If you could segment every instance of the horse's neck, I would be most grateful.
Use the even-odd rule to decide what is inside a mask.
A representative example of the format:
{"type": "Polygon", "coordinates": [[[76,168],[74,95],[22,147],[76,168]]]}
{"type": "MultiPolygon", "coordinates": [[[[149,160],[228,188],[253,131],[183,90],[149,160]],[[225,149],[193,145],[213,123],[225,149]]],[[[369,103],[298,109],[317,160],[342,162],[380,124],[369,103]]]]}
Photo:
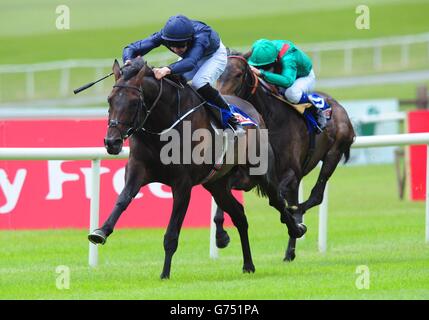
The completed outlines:
{"type": "MultiPolygon", "coordinates": [[[[174,124],[179,125],[178,120],[193,120],[194,112],[188,114],[185,118],[181,119],[184,116],[194,108],[201,106],[204,100],[191,86],[186,85],[182,88],[178,88],[164,80],[161,88],[161,82],[156,81],[152,78],[147,81],[145,81],[144,92],[150,93],[150,98],[147,102],[147,107],[149,110],[155,101],[157,105],[151,112],[145,127],[151,131],[155,131],[160,132],[171,127],[174,124]],[[163,90],[158,102],[156,101],[161,89],[163,90]]],[[[205,109],[201,107],[194,111],[206,113],[205,109]]],[[[207,114],[202,117],[208,117],[207,114]]]]}
{"type": "Polygon", "coordinates": [[[290,106],[268,93],[259,85],[256,90],[250,101],[255,107],[262,116],[267,123],[274,121],[278,121],[278,115],[280,114],[278,109],[282,108],[281,114],[285,114],[287,119],[297,120],[298,113],[290,106]]]}

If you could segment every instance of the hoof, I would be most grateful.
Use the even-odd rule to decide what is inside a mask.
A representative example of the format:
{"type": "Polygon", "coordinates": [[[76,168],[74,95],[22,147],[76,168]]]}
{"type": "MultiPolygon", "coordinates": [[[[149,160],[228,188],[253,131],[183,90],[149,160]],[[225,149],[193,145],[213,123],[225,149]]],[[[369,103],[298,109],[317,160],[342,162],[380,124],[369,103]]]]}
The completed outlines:
{"type": "Polygon", "coordinates": [[[162,280],[166,280],[170,279],[170,275],[168,274],[161,274],[160,279],[162,280]]]}
{"type": "Polygon", "coordinates": [[[88,235],[88,239],[91,243],[96,244],[100,244],[104,245],[106,241],[107,237],[105,233],[100,229],[95,229],[93,232],[88,235]]]}
{"type": "Polygon", "coordinates": [[[301,223],[300,224],[299,222],[298,227],[301,231],[301,233],[300,237],[304,236],[307,231],[307,228],[305,224],[301,223]]]}
{"type": "Polygon", "coordinates": [[[297,226],[298,231],[289,230],[289,232],[288,232],[290,237],[293,238],[297,239],[302,237],[307,231],[307,227],[302,223],[298,223],[297,226]]]}
{"type": "Polygon", "coordinates": [[[230,238],[226,231],[221,235],[222,236],[216,237],[216,244],[217,248],[222,249],[227,247],[230,241],[230,238]]]}
{"type": "Polygon", "coordinates": [[[292,262],[295,258],[296,257],[295,252],[295,250],[289,250],[291,251],[287,251],[284,259],[282,260],[288,262],[292,262]]]}
{"type": "Polygon", "coordinates": [[[252,264],[244,264],[243,267],[243,273],[254,273],[255,271],[255,266],[252,264]]]}

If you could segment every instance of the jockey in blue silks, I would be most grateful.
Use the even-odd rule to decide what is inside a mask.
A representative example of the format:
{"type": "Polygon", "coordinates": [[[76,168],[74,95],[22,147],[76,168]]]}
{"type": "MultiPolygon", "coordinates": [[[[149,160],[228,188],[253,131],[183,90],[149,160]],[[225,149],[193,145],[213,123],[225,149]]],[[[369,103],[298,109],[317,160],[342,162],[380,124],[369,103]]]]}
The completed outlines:
{"type": "MultiPolygon", "coordinates": [[[[227,52],[225,46],[223,45],[217,32],[203,22],[192,20],[182,15],[177,15],[169,18],[163,29],[142,40],[137,41],[128,45],[123,51],[123,61],[126,65],[134,58],[138,56],[143,56],[155,48],[163,45],[182,58],[182,59],[167,66],[153,69],[156,79],[160,79],[169,74],[176,74],[183,75],[187,81],[192,80],[192,85],[203,98],[209,102],[223,109],[230,110],[230,106],[224,99],[216,89],[212,86],[224,71],[227,63],[227,52]]],[[[236,118],[233,115],[229,120],[230,124],[235,128],[239,125],[236,118]]]]}

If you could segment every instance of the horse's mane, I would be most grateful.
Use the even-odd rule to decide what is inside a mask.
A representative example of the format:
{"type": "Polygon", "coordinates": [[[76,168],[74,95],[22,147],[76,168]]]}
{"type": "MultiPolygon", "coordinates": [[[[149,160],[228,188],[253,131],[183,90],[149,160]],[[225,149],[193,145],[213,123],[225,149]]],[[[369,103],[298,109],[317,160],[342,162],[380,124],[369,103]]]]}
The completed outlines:
{"type": "MultiPolygon", "coordinates": [[[[247,60],[249,59],[252,52],[250,51],[243,53],[237,50],[227,48],[227,56],[239,56],[244,58],[247,60]]],[[[260,111],[263,113],[264,118],[268,118],[267,119],[274,117],[274,115],[270,107],[266,107],[268,108],[264,108],[260,111]]]]}
{"type": "Polygon", "coordinates": [[[250,51],[243,53],[237,50],[229,48],[227,48],[227,56],[239,56],[244,57],[247,61],[251,54],[251,51],[250,51]]]}
{"type": "MultiPolygon", "coordinates": [[[[142,58],[140,57],[132,60],[130,65],[126,66],[122,69],[123,77],[124,81],[126,81],[137,75],[140,70],[144,67],[146,67],[145,75],[153,77],[154,75],[153,71],[151,66],[148,66],[146,61],[142,58]]],[[[186,84],[186,81],[182,76],[178,75],[168,75],[167,77],[171,80],[177,83],[186,84]]]]}
{"type": "Polygon", "coordinates": [[[130,65],[126,66],[122,69],[122,76],[125,81],[126,81],[138,74],[138,73],[146,64],[145,60],[142,58],[136,58],[132,60],[130,65]]]}

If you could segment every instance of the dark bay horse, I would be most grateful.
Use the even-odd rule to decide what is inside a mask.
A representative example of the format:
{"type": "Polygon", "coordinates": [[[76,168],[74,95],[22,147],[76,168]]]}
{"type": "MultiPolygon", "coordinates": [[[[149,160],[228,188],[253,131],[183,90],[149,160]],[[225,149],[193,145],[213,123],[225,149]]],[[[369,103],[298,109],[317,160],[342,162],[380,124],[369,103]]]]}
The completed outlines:
{"type": "MultiPolygon", "coordinates": [[[[197,129],[204,129],[215,137],[217,130],[203,99],[188,85],[179,84],[168,79],[155,80],[152,70],[142,58],[136,58],[131,65],[123,69],[122,75],[117,60],[113,65],[113,72],[115,76],[115,84],[108,98],[109,106],[109,117],[105,145],[109,154],[118,154],[122,149],[124,140],[130,138],[130,154],[125,173],[125,185],[110,215],[101,228],[95,230],[88,235],[89,240],[96,244],[104,244],[107,238],[113,231],[118,220],[142,186],[152,182],[159,182],[172,187],[173,207],[169,223],[164,238],[165,258],[161,278],[169,278],[172,258],[178,246],[178,240],[181,228],[188,207],[192,187],[201,183],[210,192],[220,208],[229,214],[240,235],[243,257],[243,272],[254,272],[255,268],[253,264],[248,237],[248,226],[243,207],[233,196],[231,192],[233,177],[239,169],[246,172],[254,165],[247,161],[237,164],[237,153],[233,157],[233,163],[227,163],[214,169],[217,157],[214,153],[208,163],[196,164],[193,157],[189,163],[182,160],[185,155],[185,142],[193,144],[191,150],[197,145],[197,141],[176,141],[174,146],[179,148],[181,157],[179,163],[164,164],[163,151],[167,145],[172,142],[162,138],[166,133],[174,131],[183,139],[186,130],[184,120],[189,121],[191,133],[195,133],[197,129]]],[[[286,208],[270,178],[273,174],[273,166],[269,166],[264,174],[250,176],[251,183],[265,191],[287,225],[289,234],[294,237],[301,237],[306,231],[305,226],[296,223],[292,215],[286,208]]],[[[246,137],[254,130],[261,131],[265,126],[263,119],[249,102],[236,97],[226,97],[233,103],[241,108],[257,122],[258,128],[246,129],[246,137]]],[[[248,140],[244,148],[250,149],[251,145],[260,143],[256,138],[255,142],[248,140]]],[[[268,149],[268,163],[274,161],[272,150],[268,149]]],[[[215,149],[214,143],[204,138],[202,142],[215,149]]],[[[238,146],[235,152],[240,151],[238,146]]]]}
{"type": "MultiPolygon", "coordinates": [[[[346,111],[334,98],[319,92],[332,107],[332,117],[323,133],[316,136],[314,146],[310,152],[310,136],[303,116],[292,107],[279,100],[262,88],[259,80],[249,67],[247,60],[250,53],[243,55],[236,52],[228,57],[228,63],[225,71],[218,81],[218,87],[222,94],[232,94],[247,100],[255,107],[262,116],[269,130],[269,140],[274,152],[277,164],[276,169],[281,197],[287,201],[289,209],[293,212],[297,222],[302,222],[303,213],[322,202],[324,190],[327,182],[344,154],[346,163],[349,158],[351,145],[354,141],[355,133],[346,111]],[[298,190],[301,179],[316,167],[319,161],[323,162],[317,181],[311,192],[309,199],[302,203],[298,204],[298,190]]],[[[290,237],[284,260],[291,261],[295,258],[296,239],[290,237]]],[[[219,234],[224,233],[223,225],[219,223],[217,227],[219,234]]],[[[216,221],[222,221],[222,213],[219,209],[216,221]]],[[[226,245],[221,243],[221,248],[226,245]]]]}

